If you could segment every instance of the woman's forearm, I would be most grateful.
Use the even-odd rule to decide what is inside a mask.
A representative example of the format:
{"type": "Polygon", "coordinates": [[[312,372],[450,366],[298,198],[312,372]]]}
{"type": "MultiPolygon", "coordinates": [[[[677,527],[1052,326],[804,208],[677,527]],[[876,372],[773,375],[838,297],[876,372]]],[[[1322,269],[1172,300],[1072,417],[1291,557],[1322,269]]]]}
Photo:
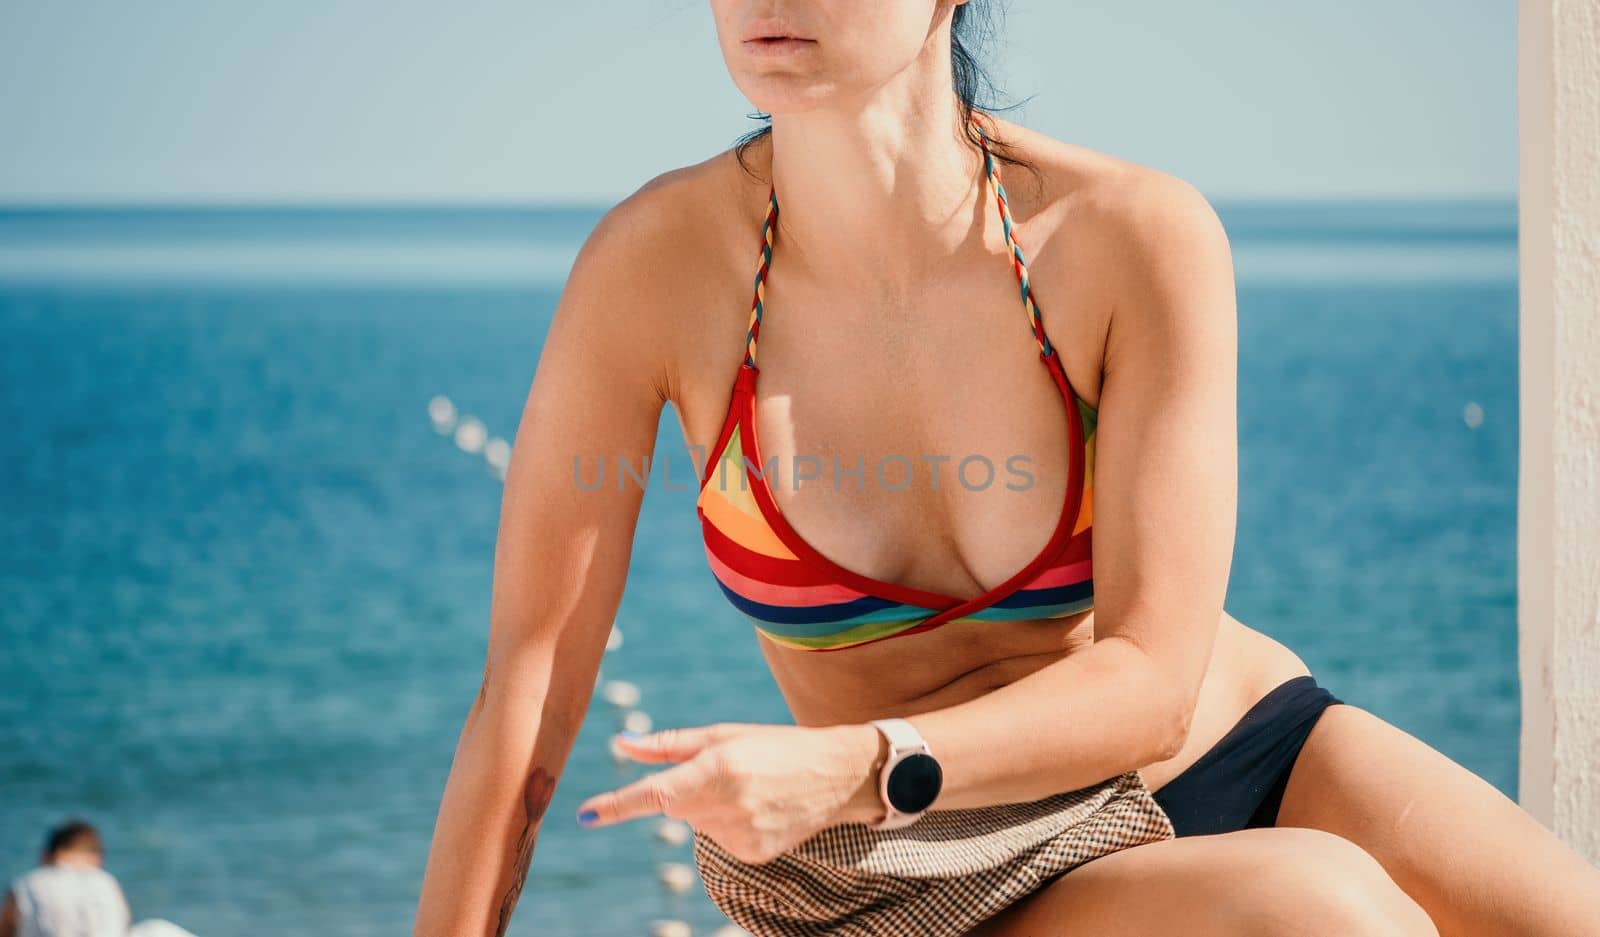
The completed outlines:
{"type": "MultiPolygon", "coordinates": [[[[926,740],[942,766],[944,781],[933,809],[956,809],[1032,800],[1083,787],[1172,756],[1186,736],[1193,702],[1134,642],[1108,637],[999,689],[960,704],[906,717],[926,740]]],[[[872,725],[841,726],[841,743],[853,749],[860,782],[846,819],[862,821],[883,815],[877,788],[877,771],[888,748],[872,725]]]]}
{"type": "Polygon", "coordinates": [[[442,800],[424,875],[414,927],[414,937],[458,937],[462,935],[504,935],[522,890],[536,839],[560,771],[570,751],[579,723],[536,703],[507,699],[503,693],[480,696],[465,722],[442,800]]]}

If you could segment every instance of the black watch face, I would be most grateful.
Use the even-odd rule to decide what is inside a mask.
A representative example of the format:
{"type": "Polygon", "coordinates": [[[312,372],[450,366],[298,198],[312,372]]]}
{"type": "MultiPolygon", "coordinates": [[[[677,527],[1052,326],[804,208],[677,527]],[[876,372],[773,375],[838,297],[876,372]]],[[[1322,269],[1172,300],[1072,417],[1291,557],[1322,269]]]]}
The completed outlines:
{"type": "Polygon", "coordinates": [[[888,801],[901,813],[916,813],[929,807],[938,795],[942,784],[942,770],[936,759],[930,755],[919,752],[906,757],[892,769],[887,782],[888,801]]]}

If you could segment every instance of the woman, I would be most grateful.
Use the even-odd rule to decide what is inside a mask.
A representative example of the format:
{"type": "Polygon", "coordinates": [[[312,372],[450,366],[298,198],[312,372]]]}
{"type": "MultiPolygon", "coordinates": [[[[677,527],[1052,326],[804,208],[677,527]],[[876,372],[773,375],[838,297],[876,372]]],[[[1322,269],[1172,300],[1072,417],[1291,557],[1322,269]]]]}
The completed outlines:
{"type": "Polygon", "coordinates": [[[581,804],[579,820],[592,827],[662,813],[689,821],[703,878],[724,911],[775,933],[1182,934],[1600,934],[1600,875],[1496,790],[1415,739],[1319,688],[1297,655],[1222,610],[1235,531],[1235,312],[1230,252],[1217,217],[1193,187],[1158,172],[1048,138],[974,108],[977,77],[965,43],[977,0],[815,0],[781,5],[711,0],[723,52],[737,86],[772,119],[770,131],[703,162],[656,177],[605,215],[576,259],[538,365],[506,481],[486,668],[443,798],[417,916],[416,934],[505,933],[551,793],[586,711],[627,570],[642,485],[591,484],[597,459],[640,464],[654,449],[661,406],[671,401],[691,447],[708,455],[698,503],[711,567],[731,601],[748,615],[797,725],[722,723],[620,741],[631,757],[671,766],[581,804]],[[987,863],[968,876],[939,873],[944,856],[987,863]]]}

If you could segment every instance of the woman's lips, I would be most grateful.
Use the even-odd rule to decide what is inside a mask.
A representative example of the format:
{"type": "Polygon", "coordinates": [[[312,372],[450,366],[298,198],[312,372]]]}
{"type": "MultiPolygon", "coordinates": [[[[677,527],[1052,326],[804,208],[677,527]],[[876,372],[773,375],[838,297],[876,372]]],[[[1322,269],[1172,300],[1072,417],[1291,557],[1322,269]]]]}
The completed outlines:
{"type": "Polygon", "coordinates": [[[816,46],[815,41],[790,37],[775,37],[743,41],[743,46],[753,55],[766,58],[785,58],[801,53],[816,46]]]}

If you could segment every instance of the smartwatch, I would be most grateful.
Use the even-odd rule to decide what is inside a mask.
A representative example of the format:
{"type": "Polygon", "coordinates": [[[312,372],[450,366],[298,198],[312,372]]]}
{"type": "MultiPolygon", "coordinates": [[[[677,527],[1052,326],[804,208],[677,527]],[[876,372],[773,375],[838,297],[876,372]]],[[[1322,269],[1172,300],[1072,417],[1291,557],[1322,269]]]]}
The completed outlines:
{"type": "Polygon", "coordinates": [[[888,741],[890,750],[879,776],[879,794],[886,811],[884,818],[866,824],[874,830],[894,829],[908,825],[918,820],[935,800],[942,786],[942,770],[926,742],[910,722],[902,718],[884,718],[870,721],[888,741]]]}

